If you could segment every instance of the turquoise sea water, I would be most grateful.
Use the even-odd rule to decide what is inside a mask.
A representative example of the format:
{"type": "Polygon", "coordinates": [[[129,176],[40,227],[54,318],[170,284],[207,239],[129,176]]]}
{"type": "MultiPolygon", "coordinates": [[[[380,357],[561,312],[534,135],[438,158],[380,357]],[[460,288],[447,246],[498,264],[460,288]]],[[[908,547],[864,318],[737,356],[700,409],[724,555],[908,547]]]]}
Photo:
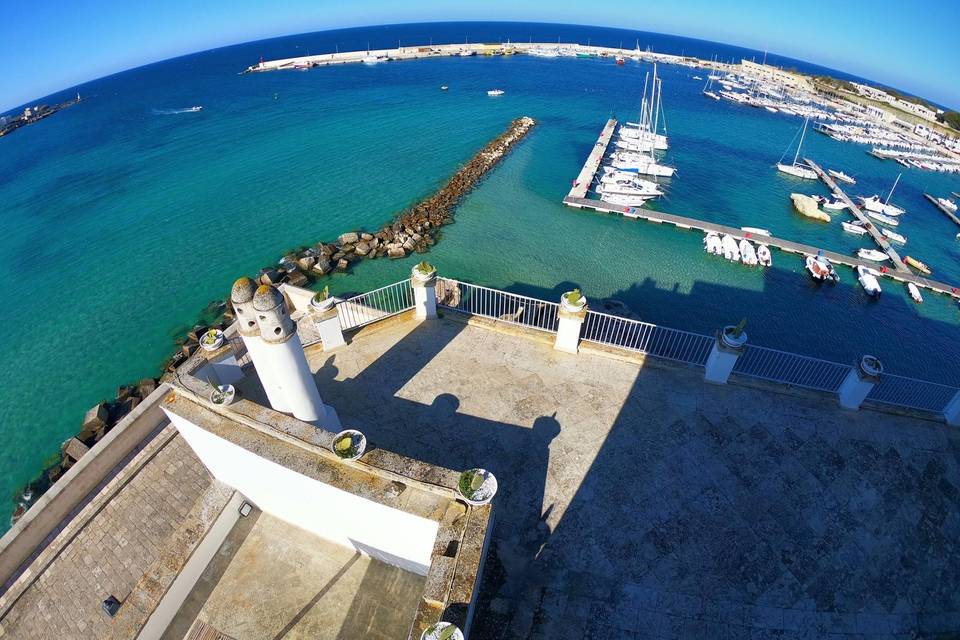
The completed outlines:
{"type": "MultiPolygon", "coordinates": [[[[620,299],[647,321],[704,333],[747,316],[752,343],[848,362],[865,351],[879,355],[891,372],[960,384],[957,361],[960,320],[955,302],[929,292],[917,307],[899,285],[885,280],[882,300],[869,302],[846,267],[836,288],[817,286],[806,276],[798,257],[774,251],[774,269],[751,269],[702,253],[700,233],[565,208],[560,204],[608,116],[635,119],[646,65],[594,59],[454,58],[238,76],[237,72],[259,58],[341,49],[427,41],[462,41],[464,30],[475,29],[474,39],[532,39],[633,44],[633,32],[538,25],[417,25],[298,36],[201,53],[119,74],[79,88],[91,99],[0,141],[0,194],[4,222],[0,258],[7,273],[6,331],[0,373],[0,495],[11,497],[77,429],[85,409],[113,394],[118,384],[156,375],[178,332],[191,325],[208,300],[225,297],[234,278],[276,261],[285,250],[359,228],[376,229],[404,207],[437,189],[467,158],[517,116],[530,115],[540,123],[526,141],[466,199],[429,258],[446,275],[554,300],[574,282],[590,297],[620,299]],[[498,86],[507,92],[499,100],[486,97],[485,91],[498,86]],[[170,113],[194,105],[204,106],[200,113],[170,113]]],[[[690,69],[661,66],[671,148],[666,158],[679,168],[659,209],[728,224],[767,227],[779,236],[847,253],[870,242],[843,234],[839,225],[808,222],[791,211],[789,192],[827,193],[821,185],[784,178],[773,167],[801,124],[798,119],[704,99],[690,69]]],[[[894,200],[909,211],[898,230],[910,239],[904,252],[928,262],[938,279],[960,284],[958,230],[921,196],[960,190],[959,178],[906,169],[894,200]]],[[[886,192],[900,168],[869,157],[864,146],[837,143],[816,133],[808,135],[804,154],[859,178],[851,194],[886,192]]],[[[333,292],[368,290],[404,278],[417,257],[399,261],[372,260],[328,281],[333,292]]],[[[744,55],[742,51],[701,42],[640,33],[641,45],[710,57],[744,55]]]]}

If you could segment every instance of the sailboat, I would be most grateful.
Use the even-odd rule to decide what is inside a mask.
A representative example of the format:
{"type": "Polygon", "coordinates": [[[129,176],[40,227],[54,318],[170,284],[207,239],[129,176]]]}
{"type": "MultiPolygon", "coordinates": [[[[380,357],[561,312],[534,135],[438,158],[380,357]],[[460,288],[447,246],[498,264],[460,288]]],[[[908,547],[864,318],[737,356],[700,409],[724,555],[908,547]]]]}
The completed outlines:
{"type": "Polygon", "coordinates": [[[777,165],[777,169],[781,172],[792,176],[804,179],[817,180],[817,174],[811,169],[799,164],[798,163],[799,156],[807,127],[810,118],[806,116],[801,132],[801,136],[793,162],[789,165],[783,164],[783,156],[777,165]]]}
{"type": "Polygon", "coordinates": [[[872,212],[894,217],[902,215],[905,211],[901,208],[894,205],[889,202],[898,184],[902,174],[899,174],[885,200],[881,202],[879,196],[859,197],[864,207],[868,212],[872,212]]]}
{"type": "Polygon", "coordinates": [[[718,78],[718,76],[711,72],[708,76],[707,80],[701,93],[706,97],[716,100],[720,100],[720,96],[712,90],[714,80],[718,78]]]}
{"type": "MultiPolygon", "coordinates": [[[[644,92],[641,105],[641,118],[636,128],[641,141],[646,137],[652,144],[647,145],[649,149],[649,155],[639,148],[633,152],[615,152],[612,158],[612,166],[620,170],[661,177],[672,177],[675,172],[675,168],[657,163],[654,153],[658,141],[661,137],[659,133],[659,121],[662,110],[662,80],[657,77],[657,68],[654,64],[652,83],[648,84],[649,73],[645,79],[644,92]],[[649,85],[651,89],[648,103],[647,89],[649,85]]],[[[662,136],[662,146],[666,147],[666,136],[662,136]]]]}

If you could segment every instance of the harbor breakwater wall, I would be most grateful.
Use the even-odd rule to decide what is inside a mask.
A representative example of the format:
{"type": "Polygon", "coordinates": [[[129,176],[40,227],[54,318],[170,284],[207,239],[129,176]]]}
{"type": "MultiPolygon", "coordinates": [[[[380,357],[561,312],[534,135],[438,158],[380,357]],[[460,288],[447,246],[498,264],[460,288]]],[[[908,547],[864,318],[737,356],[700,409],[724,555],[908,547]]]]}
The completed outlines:
{"type": "MultiPolygon", "coordinates": [[[[512,121],[506,130],[483,147],[434,194],[413,204],[376,232],[358,229],[343,233],[335,240],[301,247],[284,255],[277,265],[261,269],[256,280],[264,284],[278,284],[286,282],[299,286],[307,285],[331,273],[348,271],[351,264],[363,259],[402,258],[414,253],[423,253],[439,240],[441,227],[453,222],[454,209],[488,172],[499,164],[514,146],[523,140],[536,124],[531,117],[521,117],[512,121]]],[[[155,389],[160,381],[155,378],[147,378],[136,383],[120,385],[114,399],[97,403],[84,415],[79,432],[62,444],[59,456],[16,497],[12,522],[16,522],[47,489],[155,389]]],[[[176,341],[177,348],[162,366],[168,376],[199,348],[199,339],[211,328],[225,329],[232,320],[232,311],[225,300],[214,300],[198,316],[198,322],[176,341]]]]}

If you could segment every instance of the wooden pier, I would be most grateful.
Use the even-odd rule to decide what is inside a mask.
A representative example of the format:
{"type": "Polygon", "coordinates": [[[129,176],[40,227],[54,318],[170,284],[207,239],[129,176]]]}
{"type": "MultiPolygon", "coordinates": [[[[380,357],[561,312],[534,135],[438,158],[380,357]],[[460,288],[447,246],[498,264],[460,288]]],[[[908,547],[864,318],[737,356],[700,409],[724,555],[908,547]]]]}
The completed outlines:
{"type": "Polygon", "coordinates": [[[831,191],[833,195],[841,200],[847,205],[847,209],[860,221],[877,244],[890,258],[896,270],[900,272],[911,273],[889,241],[880,231],[879,229],[844,192],[829,174],[824,171],[818,164],[811,160],[804,158],[805,162],[815,172],[831,191]]]}
{"type": "Polygon", "coordinates": [[[582,169],[568,194],[567,198],[581,199],[585,198],[607,149],[617,124],[616,120],[611,118],[606,123],[594,147],[591,151],[582,169]]]}
{"type": "Polygon", "coordinates": [[[619,206],[597,200],[567,196],[563,203],[574,208],[591,209],[599,212],[619,214],[627,217],[645,220],[650,222],[670,224],[682,229],[703,231],[730,235],[738,240],[749,237],[754,244],[765,244],[783,251],[804,256],[822,254],[835,264],[841,264],[854,268],[861,266],[869,267],[877,270],[881,275],[903,283],[913,283],[922,288],[954,297],[960,297],[960,292],[952,285],[925,278],[908,271],[887,270],[881,273],[879,263],[862,260],[858,258],[772,236],[764,236],[747,232],[742,229],[673,214],[641,208],[619,206]]]}
{"type": "Polygon", "coordinates": [[[955,213],[946,207],[941,204],[935,197],[924,192],[924,196],[935,206],[940,210],[947,216],[956,224],[960,227],[960,220],[955,213]]]}

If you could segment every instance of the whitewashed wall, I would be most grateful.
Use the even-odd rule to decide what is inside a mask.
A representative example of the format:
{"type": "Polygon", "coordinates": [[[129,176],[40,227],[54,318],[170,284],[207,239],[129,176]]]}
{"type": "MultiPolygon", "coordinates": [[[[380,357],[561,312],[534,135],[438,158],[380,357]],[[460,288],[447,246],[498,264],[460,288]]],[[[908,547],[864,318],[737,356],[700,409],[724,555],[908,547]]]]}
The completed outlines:
{"type": "Polygon", "coordinates": [[[438,522],[383,505],[305,476],[254,454],[165,409],[172,422],[213,476],[240,492],[264,511],[328,540],[354,549],[390,564],[421,575],[426,575],[430,567],[432,549],[438,530],[438,522]]]}

